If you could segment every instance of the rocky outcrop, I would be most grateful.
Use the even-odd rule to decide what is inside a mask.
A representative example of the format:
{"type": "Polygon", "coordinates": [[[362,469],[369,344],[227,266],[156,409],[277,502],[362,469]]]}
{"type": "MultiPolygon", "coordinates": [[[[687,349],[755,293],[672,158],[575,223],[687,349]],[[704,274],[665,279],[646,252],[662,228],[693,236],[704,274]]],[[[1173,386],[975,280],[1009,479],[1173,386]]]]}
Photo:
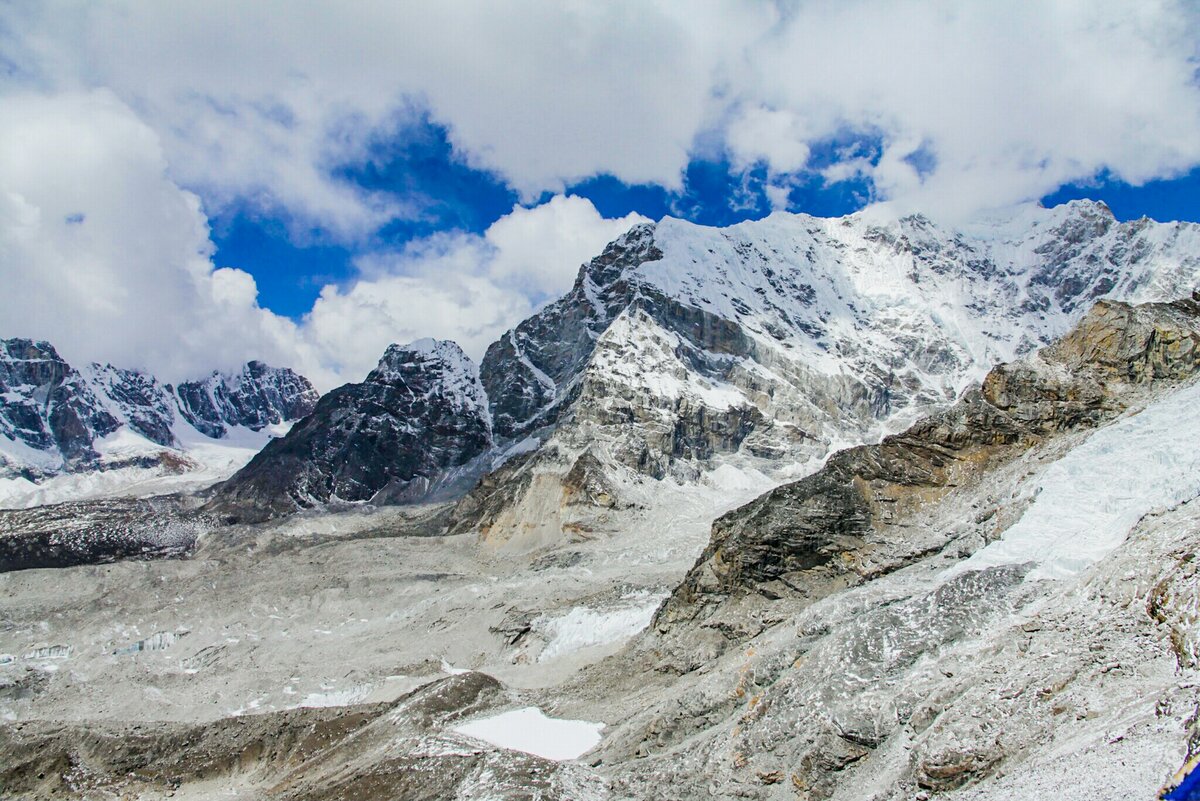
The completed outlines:
{"type": "MultiPolygon", "coordinates": [[[[1160,481],[1179,486],[1179,505],[1109,519],[1045,500],[1074,492],[1109,504],[1093,472],[1073,472],[1086,456],[1145,444],[1134,433],[1156,425],[1160,435],[1195,396],[1200,362],[1200,301],[1166,303],[1099,302],[1059,341],[1019,361],[999,366],[955,404],[878,443],[840,451],[813,475],[778,488],[715,521],[710,544],[634,645],[578,681],[580,690],[611,676],[634,675],[655,688],[621,712],[600,753],[617,796],[646,798],[855,798],[866,788],[879,799],[927,797],[972,785],[980,798],[1026,797],[1053,787],[1090,787],[1098,797],[1113,795],[1113,787],[1067,762],[1094,756],[1107,765],[1122,737],[1144,743],[1157,726],[1168,726],[1175,740],[1161,747],[1182,752],[1194,707],[1196,487],[1193,477],[1164,470],[1160,481]],[[1121,542],[1101,556],[1073,533],[1069,542],[1074,574],[1044,572],[1057,516],[1078,517],[1094,525],[1119,525],[1121,542]],[[1034,508],[1042,510],[1030,551],[1005,551],[1010,535],[1034,508]]],[[[1107,493],[1116,504],[1141,492],[1115,481],[1107,493]]],[[[1157,762],[1144,786],[1160,785],[1174,756],[1157,762]]]]}
{"type": "Polygon", "coordinates": [[[363,383],[343,385],[321,398],[312,414],[296,424],[286,436],[272,441],[239,472],[218,487],[209,508],[232,520],[255,521],[329,503],[364,501],[380,496],[389,501],[414,501],[429,497],[451,472],[485,453],[492,445],[490,420],[485,396],[474,365],[453,342],[422,340],[406,346],[392,345],[363,383]]]}
{"type": "Polygon", "coordinates": [[[875,445],[857,447],[835,454],[820,471],[802,480],[778,488],[715,521],[710,545],[658,615],[661,626],[707,613],[725,598],[751,592],[799,591],[813,599],[910,563],[915,557],[943,547],[945,538],[908,531],[917,512],[1058,434],[1102,425],[1125,410],[1131,393],[1150,384],[1176,382],[1194,376],[1200,363],[1200,302],[1189,300],[1138,306],[1101,300],[1064,339],[1025,360],[993,368],[980,387],[969,391],[958,403],[875,445]]]}
{"type": "Polygon", "coordinates": [[[17,570],[70,567],[75,565],[102,564],[128,559],[151,559],[183,557],[190,553],[200,535],[212,528],[214,521],[192,512],[174,496],[146,499],[128,498],[56,504],[28,510],[0,510],[0,573],[17,570]]]}
{"type": "MultiPolygon", "coordinates": [[[[18,339],[0,340],[0,390],[3,394],[3,402],[0,406],[0,434],[33,450],[58,457],[67,469],[74,469],[94,462],[98,457],[92,446],[95,441],[117,430],[121,424],[101,403],[83,377],[60,357],[49,343],[18,339]]],[[[40,466],[16,463],[10,468],[19,474],[36,475],[40,466]]]]}
{"type": "Polygon", "coordinates": [[[257,431],[267,426],[294,420],[312,411],[318,394],[309,381],[288,369],[273,368],[259,362],[250,362],[238,376],[215,374],[202,381],[181,384],[177,389],[144,372],[91,363],[77,370],[61,358],[51,344],[23,339],[0,340],[0,474],[18,475],[33,480],[57,473],[160,463],[163,449],[181,450],[175,426],[187,424],[211,439],[225,436],[230,425],[257,431]],[[143,439],[145,447],[115,454],[104,453],[101,440],[124,429],[143,439]]]}
{"type": "Polygon", "coordinates": [[[641,264],[663,258],[654,241],[654,226],[642,223],[608,245],[600,255],[581,268],[570,293],[521,323],[489,347],[480,366],[480,377],[488,397],[497,438],[514,439],[541,425],[554,421],[555,411],[564,411],[575,381],[589,360],[597,338],[635,295],[627,275],[641,264]]]}
{"type": "Polygon", "coordinates": [[[290,370],[271,367],[259,361],[247,362],[240,374],[230,376],[215,372],[203,380],[180,383],[176,389],[180,413],[193,427],[210,437],[217,438],[224,436],[228,426],[239,426],[258,431],[268,426],[299,419],[312,412],[319,395],[307,380],[290,370]]]}

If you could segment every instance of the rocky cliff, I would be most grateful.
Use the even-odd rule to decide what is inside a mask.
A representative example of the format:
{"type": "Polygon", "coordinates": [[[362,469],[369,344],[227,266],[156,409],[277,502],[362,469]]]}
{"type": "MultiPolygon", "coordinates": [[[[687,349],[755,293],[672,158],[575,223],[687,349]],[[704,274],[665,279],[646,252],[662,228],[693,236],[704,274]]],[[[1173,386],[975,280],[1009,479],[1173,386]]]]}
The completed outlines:
{"type": "Polygon", "coordinates": [[[284,437],[270,443],[230,480],[218,487],[210,509],[231,519],[253,521],[324,504],[372,500],[400,502],[427,499],[447,478],[447,474],[486,452],[492,446],[491,419],[476,367],[453,342],[423,340],[404,346],[392,345],[363,383],[343,385],[322,397],[313,411],[284,437]]]}

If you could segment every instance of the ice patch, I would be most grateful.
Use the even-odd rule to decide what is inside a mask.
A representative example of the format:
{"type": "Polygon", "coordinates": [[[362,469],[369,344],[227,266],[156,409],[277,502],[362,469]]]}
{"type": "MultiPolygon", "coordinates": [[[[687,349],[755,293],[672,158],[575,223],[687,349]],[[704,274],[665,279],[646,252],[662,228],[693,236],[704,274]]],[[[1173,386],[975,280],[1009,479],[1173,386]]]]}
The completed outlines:
{"type": "Polygon", "coordinates": [[[303,700],[293,708],[318,708],[353,705],[362,701],[370,694],[371,687],[367,685],[357,685],[347,689],[307,694],[303,700]]]}
{"type": "Polygon", "coordinates": [[[537,707],[527,707],[454,727],[456,732],[506,749],[520,751],[556,761],[576,759],[600,743],[603,724],[579,720],[554,719],[546,716],[537,707]]]}
{"type": "Polygon", "coordinates": [[[1033,578],[1069,578],[1117,548],[1143,516],[1157,509],[1167,509],[1200,495],[1200,450],[1195,446],[1200,433],[1200,384],[1195,384],[1095,432],[1088,440],[1051,465],[1040,478],[1039,494],[1021,518],[998,539],[949,572],[1034,561],[1039,566],[1029,575],[1033,578]]]}
{"type": "Polygon", "coordinates": [[[549,641],[537,658],[540,663],[585,648],[617,642],[633,636],[648,626],[666,593],[654,594],[644,591],[626,595],[619,606],[607,608],[575,607],[565,614],[556,617],[540,616],[531,623],[531,628],[549,641]]]}

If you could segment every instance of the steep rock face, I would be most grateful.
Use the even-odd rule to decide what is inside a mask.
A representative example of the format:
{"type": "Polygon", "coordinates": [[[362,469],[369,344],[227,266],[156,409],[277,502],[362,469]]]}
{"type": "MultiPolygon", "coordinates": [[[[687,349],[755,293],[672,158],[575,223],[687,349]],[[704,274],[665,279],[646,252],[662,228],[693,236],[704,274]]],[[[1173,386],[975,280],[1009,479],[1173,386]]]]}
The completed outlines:
{"type": "Polygon", "coordinates": [[[19,476],[32,481],[59,473],[158,464],[166,448],[175,452],[174,461],[179,461],[187,446],[179,439],[191,428],[214,440],[226,436],[230,425],[258,431],[264,427],[297,419],[311,411],[318,395],[308,380],[290,370],[273,368],[259,362],[250,362],[239,376],[213,375],[203,381],[181,384],[178,390],[147,373],[92,363],[77,370],[62,359],[50,343],[18,339],[0,340],[0,477],[19,476]],[[110,438],[120,440],[127,433],[133,435],[129,442],[111,443],[110,438]]]}
{"type": "MultiPolygon", "coordinates": [[[[730,463],[771,475],[818,463],[836,443],[869,442],[931,410],[951,403],[994,364],[1015,359],[1061,335],[1099,297],[1159,301],[1187,295],[1200,276],[1200,227],[1190,224],[1118,223],[1104,204],[1078,202],[1052,209],[1032,210],[963,231],[947,230],[920,216],[878,221],[862,214],[832,220],[783,213],[719,230],[671,219],[636,227],[581,270],[572,293],[511,331],[489,350],[482,369],[501,445],[534,434],[547,453],[525,461],[521,469],[544,477],[521,485],[554,495],[578,454],[591,451],[614,479],[621,470],[688,481],[715,464],[730,463]]],[[[458,515],[461,531],[472,527],[471,511],[498,507],[497,481],[480,486],[458,515]]],[[[559,502],[549,497],[526,501],[505,486],[503,502],[544,510],[559,502]]],[[[496,527],[482,518],[475,521],[496,537],[496,527]]]]}
{"type": "Polygon", "coordinates": [[[489,399],[496,436],[502,439],[517,438],[538,425],[554,421],[547,411],[561,408],[590,356],[596,339],[634,296],[625,274],[642,264],[663,257],[653,242],[654,226],[638,225],[606,247],[602,253],[581,269],[572,290],[565,296],[517,326],[488,348],[480,367],[481,381],[489,399]]]}
{"type": "Polygon", "coordinates": [[[381,493],[389,500],[408,501],[423,499],[446,474],[486,452],[493,442],[486,398],[474,365],[453,342],[422,340],[406,346],[392,345],[362,384],[346,384],[322,397],[312,414],[293,427],[286,436],[272,441],[237,474],[220,486],[210,508],[238,520],[260,520],[329,502],[369,500],[381,493]]]}
{"type": "Polygon", "coordinates": [[[1052,437],[1072,430],[1094,428],[1124,411],[1131,389],[1158,382],[1176,382],[1192,376],[1200,365],[1200,305],[1194,299],[1166,304],[1131,305],[1109,301],[1099,301],[1066,337],[1027,359],[993,368],[978,390],[969,391],[958,403],[875,445],[857,447],[835,454],[820,471],[800,481],[780,487],[715,521],[711,543],[659,615],[662,623],[703,614],[722,599],[778,582],[785,588],[801,584],[812,598],[902,566],[919,554],[945,545],[905,530],[916,512],[1052,437]]]}
{"type": "Polygon", "coordinates": [[[290,370],[271,367],[259,361],[250,361],[239,375],[227,376],[215,372],[201,381],[180,383],[176,389],[181,415],[195,428],[210,437],[219,438],[225,434],[228,426],[242,426],[257,432],[266,426],[300,418],[312,412],[319,395],[308,381],[290,370]]]}
{"type": "MultiPolygon", "coordinates": [[[[101,403],[84,378],[61,358],[49,343],[18,339],[0,340],[0,388],[4,402],[0,406],[0,432],[12,442],[20,443],[37,455],[47,454],[47,458],[24,467],[24,471],[35,471],[58,457],[68,470],[92,463],[98,456],[92,446],[94,441],[117,430],[121,424],[101,403]]],[[[22,472],[22,465],[14,465],[15,471],[22,472]]]]}

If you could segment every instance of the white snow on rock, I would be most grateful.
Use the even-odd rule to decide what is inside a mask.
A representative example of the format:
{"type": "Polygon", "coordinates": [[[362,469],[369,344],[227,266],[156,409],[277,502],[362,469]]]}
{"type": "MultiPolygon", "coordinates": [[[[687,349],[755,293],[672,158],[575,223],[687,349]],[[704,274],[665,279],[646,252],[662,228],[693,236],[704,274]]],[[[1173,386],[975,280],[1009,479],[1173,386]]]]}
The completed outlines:
{"type": "Polygon", "coordinates": [[[654,594],[640,590],[623,597],[618,605],[607,608],[575,607],[565,614],[556,616],[543,615],[531,622],[532,629],[547,638],[548,642],[537,658],[540,663],[585,648],[623,641],[643,630],[649,625],[657,608],[668,593],[654,594]]]}
{"type": "Polygon", "coordinates": [[[1200,387],[1196,383],[1100,430],[1047,468],[1039,480],[1038,495],[1021,518],[997,539],[953,569],[953,573],[1003,564],[1037,562],[1030,578],[1049,579],[1071,578],[1124,543],[1128,532],[1149,512],[1172,508],[1200,494],[1200,387]]]}
{"type": "MultiPolygon", "coordinates": [[[[226,435],[220,439],[209,438],[178,420],[172,430],[179,444],[177,448],[168,448],[153,442],[126,428],[122,428],[95,444],[104,461],[111,460],[119,461],[138,456],[152,456],[169,451],[178,456],[178,469],[173,471],[161,465],[146,467],[135,466],[53,475],[39,482],[32,482],[22,477],[0,478],[0,509],[24,509],[48,504],[122,496],[143,497],[198,490],[228,478],[244,465],[272,439],[285,435],[293,422],[279,423],[256,432],[244,427],[228,427],[226,435]]],[[[0,436],[0,444],[12,442],[0,436]]]]}
{"type": "Polygon", "coordinates": [[[528,707],[503,713],[493,717],[480,719],[455,727],[456,732],[506,749],[520,751],[556,761],[574,760],[600,743],[603,724],[579,720],[566,720],[547,717],[537,707],[528,707]]]}
{"type": "Polygon", "coordinates": [[[423,338],[404,345],[391,345],[367,379],[386,382],[403,380],[404,372],[397,366],[404,360],[410,359],[435,364],[441,376],[437,391],[463,413],[477,415],[490,422],[490,414],[487,396],[480,379],[478,366],[470,359],[454,341],[423,338]]]}

